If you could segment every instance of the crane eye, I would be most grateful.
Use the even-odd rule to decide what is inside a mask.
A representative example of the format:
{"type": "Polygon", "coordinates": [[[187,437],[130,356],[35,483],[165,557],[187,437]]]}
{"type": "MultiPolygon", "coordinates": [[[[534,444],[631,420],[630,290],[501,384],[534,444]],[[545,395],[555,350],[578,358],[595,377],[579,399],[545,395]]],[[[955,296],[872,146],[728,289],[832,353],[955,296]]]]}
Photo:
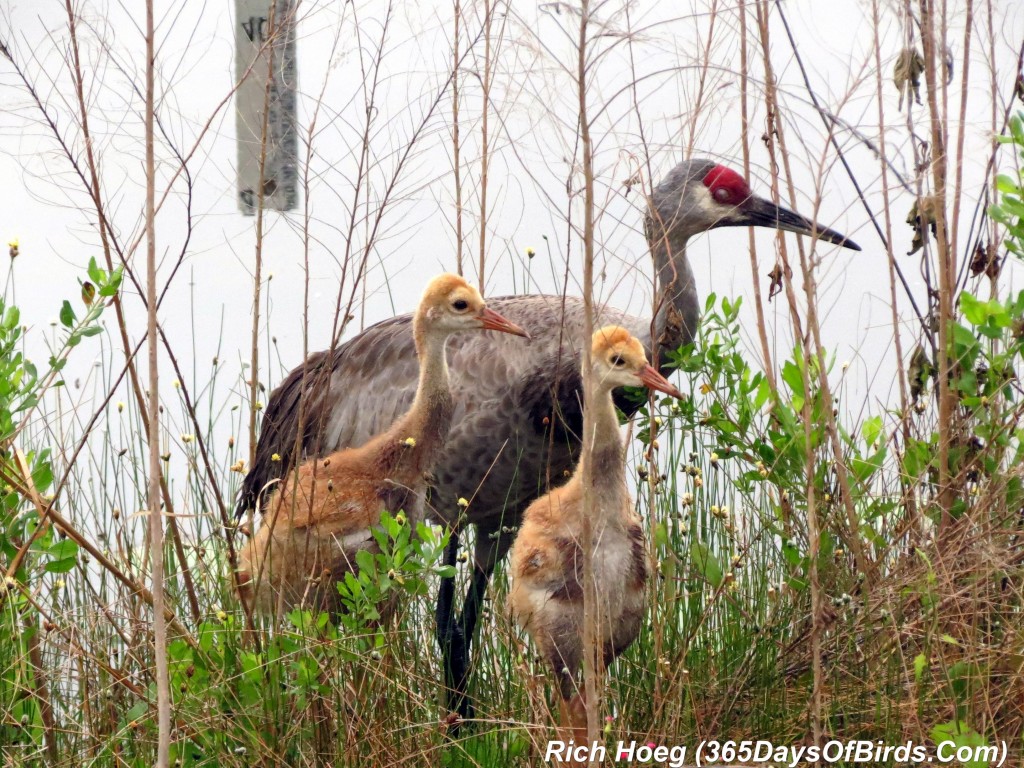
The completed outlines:
{"type": "Polygon", "coordinates": [[[611,357],[611,362],[615,367],[620,367],[624,366],[626,362],[623,357],[619,355],[615,355],[611,357]]]}
{"type": "Polygon", "coordinates": [[[731,191],[724,187],[720,187],[714,190],[713,195],[716,200],[721,203],[726,203],[731,201],[731,191]]]}
{"type": "Polygon", "coordinates": [[[451,303],[454,310],[461,312],[465,311],[468,307],[468,302],[463,299],[458,299],[451,303]]]}

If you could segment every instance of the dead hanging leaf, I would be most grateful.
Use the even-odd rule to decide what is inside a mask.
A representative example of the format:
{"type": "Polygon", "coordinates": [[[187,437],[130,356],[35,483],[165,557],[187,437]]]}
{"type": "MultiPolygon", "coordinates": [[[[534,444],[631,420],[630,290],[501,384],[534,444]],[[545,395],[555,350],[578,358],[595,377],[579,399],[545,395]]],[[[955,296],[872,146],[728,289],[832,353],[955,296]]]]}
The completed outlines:
{"type": "Polygon", "coordinates": [[[976,277],[983,273],[986,269],[988,264],[988,253],[986,248],[979,240],[976,244],[969,268],[972,276],[976,277]]]}
{"type": "Polygon", "coordinates": [[[895,84],[900,93],[899,108],[902,112],[904,100],[908,94],[912,91],[914,99],[918,105],[922,103],[920,99],[920,77],[926,67],[923,57],[913,48],[905,48],[897,57],[894,69],[893,78],[895,84]]]}
{"type": "Polygon", "coordinates": [[[1018,75],[1015,86],[1015,94],[1018,100],[1024,103],[1024,72],[1018,75]]]}
{"type": "Polygon", "coordinates": [[[84,303],[87,307],[91,306],[95,298],[96,292],[95,286],[90,281],[83,281],[81,287],[81,297],[84,303]]]}
{"type": "Polygon", "coordinates": [[[930,147],[930,143],[927,141],[914,139],[917,141],[919,161],[915,167],[917,174],[924,174],[929,168],[932,161],[930,147]]]}
{"type": "Polygon", "coordinates": [[[786,269],[788,274],[784,275],[783,268],[781,262],[776,262],[775,266],[768,274],[770,282],[769,287],[769,293],[768,298],[769,302],[782,291],[784,276],[791,276],[791,270],[786,269]]]}
{"type": "Polygon", "coordinates": [[[951,85],[954,78],[954,72],[955,66],[953,53],[951,48],[947,47],[945,50],[945,56],[944,60],[946,76],[946,85],[951,85]]]}
{"type": "Polygon", "coordinates": [[[936,236],[938,216],[942,213],[939,199],[933,196],[920,198],[916,200],[906,219],[906,223],[914,229],[914,235],[908,255],[912,255],[922,248],[924,244],[925,230],[926,226],[930,229],[932,236],[936,236]]]}
{"type": "Polygon", "coordinates": [[[995,280],[1000,274],[1003,261],[995,252],[995,248],[991,247],[993,252],[985,271],[986,276],[993,280],[995,280]]]}
{"type": "Polygon", "coordinates": [[[908,376],[913,403],[917,403],[922,394],[926,393],[928,381],[934,374],[934,367],[923,347],[919,343],[912,354],[908,367],[908,376]]]}
{"type": "Polygon", "coordinates": [[[640,171],[638,170],[626,180],[623,183],[627,195],[631,192],[633,187],[641,185],[642,181],[642,176],[640,171]]]}
{"type": "Polygon", "coordinates": [[[987,276],[992,279],[998,278],[1001,268],[1001,262],[997,255],[995,246],[990,242],[984,245],[979,241],[976,245],[969,268],[972,276],[976,277],[984,273],[987,276]]]}

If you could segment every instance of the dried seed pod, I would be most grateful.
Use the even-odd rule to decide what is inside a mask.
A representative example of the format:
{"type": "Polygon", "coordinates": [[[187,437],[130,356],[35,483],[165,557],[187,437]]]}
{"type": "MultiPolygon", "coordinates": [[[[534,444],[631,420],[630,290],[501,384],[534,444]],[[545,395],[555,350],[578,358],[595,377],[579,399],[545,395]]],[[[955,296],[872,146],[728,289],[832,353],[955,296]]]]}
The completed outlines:
{"type": "MultiPolygon", "coordinates": [[[[782,291],[784,274],[781,262],[777,262],[772,270],[768,274],[770,282],[768,299],[770,301],[782,291]]],[[[791,270],[787,269],[787,276],[791,276],[791,270]]]]}
{"type": "Polygon", "coordinates": [[[913,48],[906,48],[897,56],[893,74],[893,81],[900,93],[899,108],[902,112],[905,97],[911,92],[917,104],[921,106],[920,93],[920,77],[926,67],[923,57],[913,48]]]}
{"type": "Polygon", "coordinates": [[[914,229],[914,235],[908,255],[912,255],[924,247],[925,227],[930,229],[932,236],[936,235],[939,216],[943,213],[939,198],[937,196],[917,198],[906,219],[906,223],[914,229]]]}

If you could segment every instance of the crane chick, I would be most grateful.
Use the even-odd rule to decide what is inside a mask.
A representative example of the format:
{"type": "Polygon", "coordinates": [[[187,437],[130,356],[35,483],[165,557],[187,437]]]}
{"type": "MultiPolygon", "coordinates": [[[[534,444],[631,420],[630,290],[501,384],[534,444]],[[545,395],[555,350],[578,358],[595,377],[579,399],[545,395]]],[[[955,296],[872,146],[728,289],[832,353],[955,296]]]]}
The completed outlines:
{"type": "Polygon", "coordinates": [[[512,551],[512,585],[510,596],[513,618],[527,631],[557,679],[562,700],[562,724],[573,727],[575,735],[585,739],[586,723],[585,703],[575,680],[583,658],[583,564],[582,533],[584,517],[589,518],[592,529],[594,578],[597,584],[600,634],[605,667],[637,638],[644,610],[648,569],[643,530],[627,490],[624,451],[612,393],[616,387],[643,385],[681,399],[682,394],[648,363],[642,344],[622,327],[608,325],[593,334],[591,357],[595,386],[587,408],[592,409],[591,455],[593,483],[593,508],[585,508],[582,482],[585,456],[568,483],[535,500],[527,509],[512,551]]]}
{"type": "Polygon", "coordinates": [[[382,509],[394,514],[402,509],[413,523],[421,516],[428,475],[446,443],[453,411],[445,346],[450,335],[461,331],[489,329],[530,338],[524,330],[487,307],[479,292],[458,275],[445,274],[433,279],[427,286],[414,317],[413,332],[419,364],[419,380],[412,407],[386,431],[359,447],[342,449],[321,459],[310,460],[286,477],[268,499],[262,525],[240,555],[239,580],[245,598],[252,599],[259,610],[272,613],[280,601],[286,610],[301,606],[338,613],[343,607],[335,584],[355,569],[355,554],[360,550],[378,551],[371,529],[379,524],[382,509]]]}

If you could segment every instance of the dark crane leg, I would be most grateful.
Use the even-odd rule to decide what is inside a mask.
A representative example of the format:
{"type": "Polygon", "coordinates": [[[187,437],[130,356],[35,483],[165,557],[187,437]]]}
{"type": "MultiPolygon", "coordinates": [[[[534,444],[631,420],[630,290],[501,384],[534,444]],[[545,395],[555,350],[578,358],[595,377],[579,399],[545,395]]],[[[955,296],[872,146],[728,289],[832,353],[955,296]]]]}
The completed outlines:
{"type": "MultiPolygon", "coordinates": [[[[467,690],[471,670],[470,659],[471,648],[490,578],[498,561],[507,553],[512,537],[500,537],[496,540],[490,539],[494,532],[478,528],[475,564],[473,575],[463,603],[462,612],[456,617],[454,613],[455,578],[445,578],[441,581],[436,609],[436,638],[441,651],[445,682],[445,703],[448,710],[457,714],[461,720],[473,719],[475,711],[467,690]]],[[[444,565],[456,565],[459,545],[458,531],[453,531],[443,557],[444,565]]],[[[458,729],[457,723],[450,728],[449,733],[454,735],[458,729]]]]}

